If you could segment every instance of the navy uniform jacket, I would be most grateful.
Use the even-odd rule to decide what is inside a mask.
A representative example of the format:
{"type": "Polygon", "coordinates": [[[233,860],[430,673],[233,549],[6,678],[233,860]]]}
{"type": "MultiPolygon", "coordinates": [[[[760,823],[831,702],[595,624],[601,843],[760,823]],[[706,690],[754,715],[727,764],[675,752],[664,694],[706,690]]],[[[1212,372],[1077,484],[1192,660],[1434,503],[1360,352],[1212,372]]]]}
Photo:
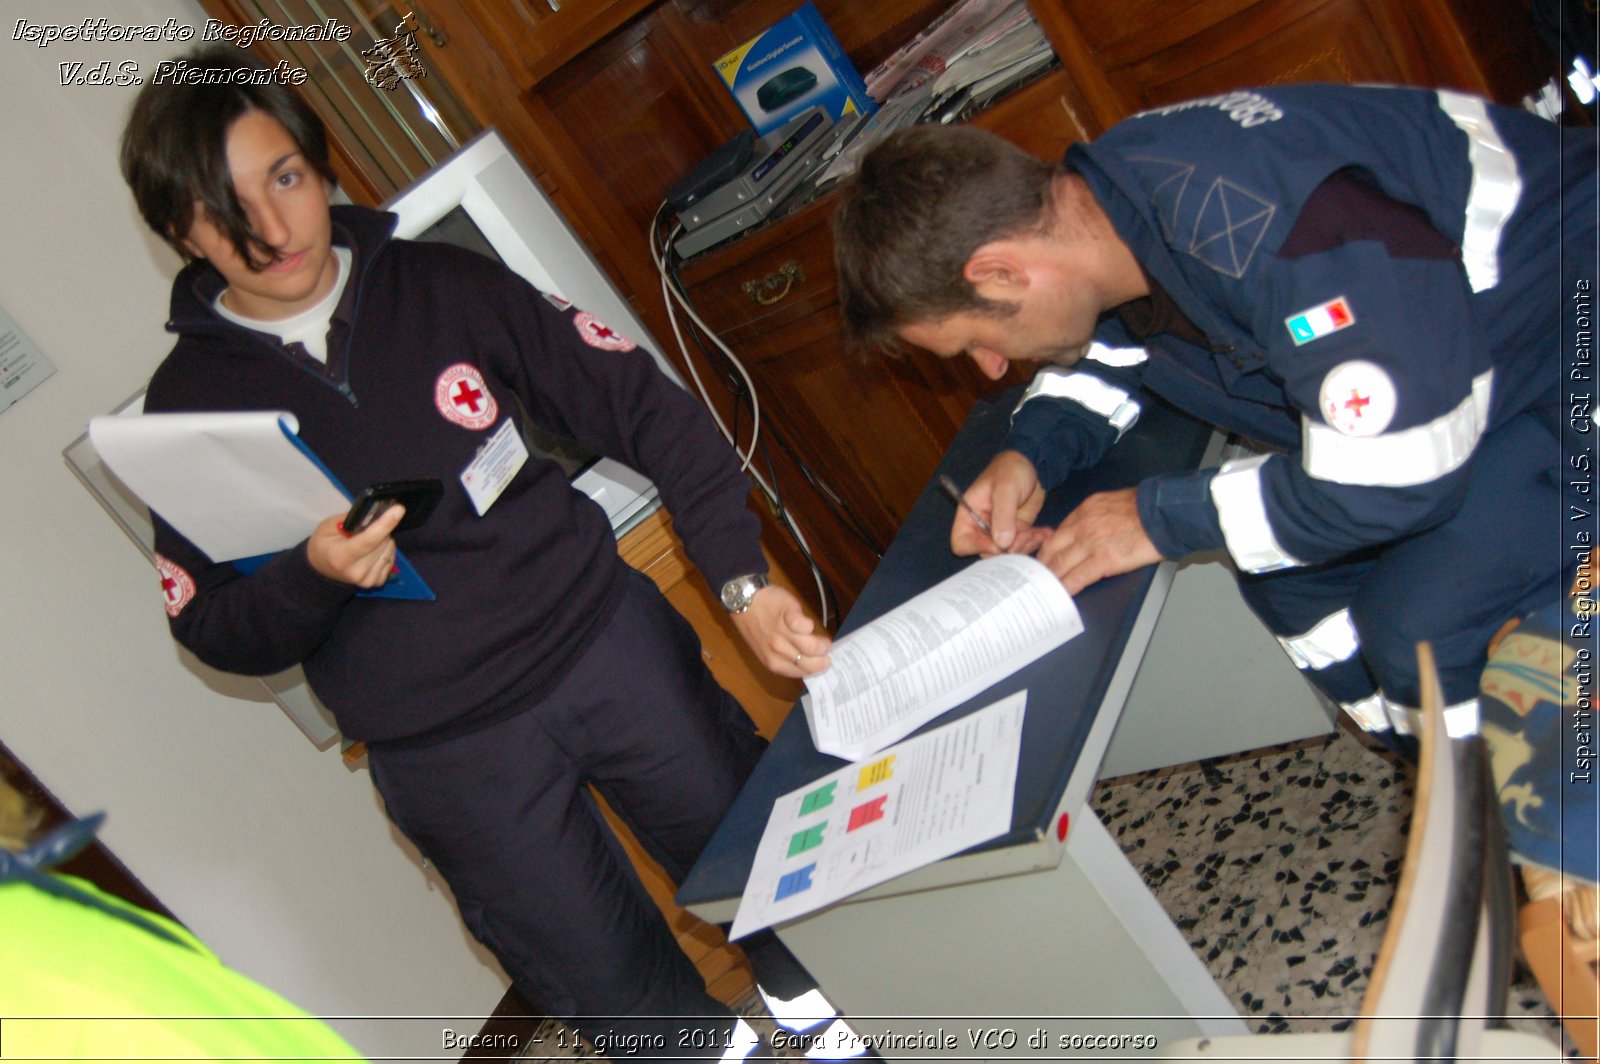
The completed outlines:
{"type": "Polygon", "coordinates": [[[445,495],[426,524],[395,536],[399,547],[439,597],[430,603],[366,598],[312,570],[303,548],[284,551],[249,576],[211,560],[159,518],[155,538],[175,637],[210,665],[231,672],[265,675],[302,662],[310,682],[347,737],[374,742],[432,741],[469,731],[523,711],[555,687],[619,606],[627,573],[604,511],[575,489],[557,463],[533,453],[487,512],[477,514],[459,478],[487,440],[509,422],[531,422],[638,469],[655,482],[693,561],[715,588],[738,573],[765,570],[757,518],[747,505],[748,483],[700,405],[659,371],[652,357],[584,312],[543,296],[510,270],[461,247],[390,239],[394,217],[361,208],[335,206],[334,241],[353,250],[352,273],[330,327],[327,364],[218,316],[211,305],[225,282],[204,260],[190,265],[174,282],[170,328],[181,337],[148,386],[147,411],[288,410],[298,418],[300,436],[346,487],[432,475],[445,482],[445,495]]]}
{"type": "Polygon", "coordinates": [[[1047,488],[1095,461],[1137,416],[1141,390],[1279,451],[1212,469],[1152,478],[1138,488],[1139,515],[1155,546],[1168,558],[1225,546],[1243,571],[1260,572],[1329,560],[1443,523],[1458,506],[1475,447],[1483,435],[1528,409],[1548,411],[1551,451],[1529,459],[1558,466],[1563,372],[1559,331],[1565,301],[1594,269],[1594,131],[1562,131],[1542,119],[1451,91],[1302,85],[1236,92],[1138,114],[1067,155],[1151,280],[1153,303],[1102,319],[1091,354],[1074,369],[1046,368],[1031,389],[1056,400],[1023,402],[1006,444],[1032,459],[1047,488]],[[1145,325],[1144,350],[1131,346],[1145,325]]]}

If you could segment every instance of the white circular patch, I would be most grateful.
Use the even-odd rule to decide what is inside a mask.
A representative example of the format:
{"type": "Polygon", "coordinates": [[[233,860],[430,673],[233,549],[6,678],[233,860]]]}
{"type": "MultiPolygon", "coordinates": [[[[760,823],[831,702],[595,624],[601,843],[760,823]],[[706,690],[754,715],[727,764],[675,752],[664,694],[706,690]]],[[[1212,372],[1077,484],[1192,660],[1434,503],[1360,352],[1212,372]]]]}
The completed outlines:
{"type": "Polygon", "coordinates": [[[466,363],[459,363],[445,370],[436,381],[436,405],[445,418],[468,429],[481,430],[495,423],[498,413],[497,403],[490,392],[482,375],[476,367],[466,363]]]}
{"type": "Polygon", "coordinates": [[[585,312],[578,312],[573,319],[574,323],[584,341],[592,347],[614,351],[630,351],[637,347],[635,343],[627,337],[615,332],[592,314],[585,312]]]}
{"type": "Polygon", "coordinates": [[[1322,383],[1319,398],[1322,415],[1333,428],[1345,435],[1359,437],[1373,436],[1383,432],[1390,424],[1396,411],[1397,395],[1393,381],[1384,369],[1368,361],[1356,360],[1341,364],[1329,372],[1322,383]]]}
{"type": "Polygon", "coordinates": [[[155,554],[156,569],[160,578],[165,610],[169,617],[176,618],[196,594],[196,585],[192,577],[180,566],[159,554],[155,554]]]}

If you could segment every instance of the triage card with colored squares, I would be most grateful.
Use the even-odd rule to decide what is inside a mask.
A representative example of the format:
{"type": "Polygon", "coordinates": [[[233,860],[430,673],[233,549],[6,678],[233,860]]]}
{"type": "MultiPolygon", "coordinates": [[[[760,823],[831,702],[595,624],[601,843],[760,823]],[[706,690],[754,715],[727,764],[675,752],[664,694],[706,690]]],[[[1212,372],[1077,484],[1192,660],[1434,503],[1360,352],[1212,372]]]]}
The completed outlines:
{"type": "Polygon", "coordinates": [[[1024,690],[942,726],[889,747],[777,799],[768,821],[730,933],[733,939],[809,913],[848,896],[997,837],[1010,827],[1026,699],[1024,690]]]}

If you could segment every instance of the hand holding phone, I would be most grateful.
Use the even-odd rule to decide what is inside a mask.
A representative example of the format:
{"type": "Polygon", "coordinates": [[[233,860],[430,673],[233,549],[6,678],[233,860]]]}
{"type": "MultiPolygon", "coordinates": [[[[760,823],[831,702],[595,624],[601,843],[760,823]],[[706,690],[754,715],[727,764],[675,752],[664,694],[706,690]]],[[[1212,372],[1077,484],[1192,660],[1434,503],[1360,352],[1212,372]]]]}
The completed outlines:
{"type": "Polygon", "coordinates": [[[417,527],[425,522],[443,495],[443,483],[437,477],[372,484],[357,496],[343,522],[343,527],[347,534],[353,534],[367,527],[377,516],[397,502],[405,508],[405,514],[394,531],[398,532],[417,527]]]}

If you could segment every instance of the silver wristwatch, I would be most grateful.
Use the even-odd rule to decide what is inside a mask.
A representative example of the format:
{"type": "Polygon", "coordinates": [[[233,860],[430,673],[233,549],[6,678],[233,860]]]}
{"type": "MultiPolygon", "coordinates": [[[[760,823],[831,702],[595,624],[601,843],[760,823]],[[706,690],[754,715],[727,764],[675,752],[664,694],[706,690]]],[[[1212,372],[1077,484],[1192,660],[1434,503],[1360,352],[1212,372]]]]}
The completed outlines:
{"type": "Polygon", "coordinates": [[[727,610],[732,613],[741,613],[749,608],[757,592],[770,585],[766,573],[756,573],[737,576],[724,583],[720,592],[720,599],[727,610]]]}

